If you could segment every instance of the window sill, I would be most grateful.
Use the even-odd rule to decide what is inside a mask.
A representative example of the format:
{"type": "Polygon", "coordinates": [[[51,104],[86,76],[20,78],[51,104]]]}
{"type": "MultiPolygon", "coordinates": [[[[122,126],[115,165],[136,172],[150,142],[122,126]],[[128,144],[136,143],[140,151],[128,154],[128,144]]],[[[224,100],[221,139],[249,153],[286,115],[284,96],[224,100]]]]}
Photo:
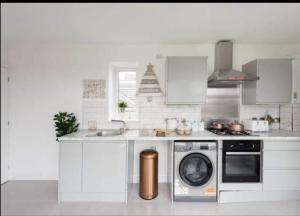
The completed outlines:
{"type": "Polygon", "coordinates": [[[136,118],[131,119],[124,117],[122,117],[118,115],[111,117],[109,120],[111,119],[120,120],[127,122],[140,122],[140,120],[136,118]]]}

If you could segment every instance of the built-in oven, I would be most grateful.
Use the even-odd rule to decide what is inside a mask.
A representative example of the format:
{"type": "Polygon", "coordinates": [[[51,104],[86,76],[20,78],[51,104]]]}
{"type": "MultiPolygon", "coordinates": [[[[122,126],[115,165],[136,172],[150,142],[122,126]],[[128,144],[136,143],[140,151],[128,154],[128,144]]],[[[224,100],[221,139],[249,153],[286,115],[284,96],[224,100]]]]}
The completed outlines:
{"type": "Polygon", "coordinates": [[[261,148],[261,140],[223,140],[222,157],[222,182],[227,183],[240,182],[238,183],[257,182],[261,182],[261,165],[262,161],[261,148]]]}

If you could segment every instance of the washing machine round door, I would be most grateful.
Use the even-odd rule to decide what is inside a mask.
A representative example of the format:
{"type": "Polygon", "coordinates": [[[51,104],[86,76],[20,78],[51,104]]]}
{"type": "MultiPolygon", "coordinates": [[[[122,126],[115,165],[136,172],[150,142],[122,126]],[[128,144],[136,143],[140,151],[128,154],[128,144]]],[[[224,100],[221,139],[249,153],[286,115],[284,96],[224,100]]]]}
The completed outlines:
{"type": "Polygon", "coordinates": [[[182,180],[187,184],[191,186],[201,186],[207,183],[210,179],[212,175],[213,171],[213,167],[212,163],[208,157],[200,153],[191,153],[184,157],[181,162],[179,166],[179,174],[182,180]]]}

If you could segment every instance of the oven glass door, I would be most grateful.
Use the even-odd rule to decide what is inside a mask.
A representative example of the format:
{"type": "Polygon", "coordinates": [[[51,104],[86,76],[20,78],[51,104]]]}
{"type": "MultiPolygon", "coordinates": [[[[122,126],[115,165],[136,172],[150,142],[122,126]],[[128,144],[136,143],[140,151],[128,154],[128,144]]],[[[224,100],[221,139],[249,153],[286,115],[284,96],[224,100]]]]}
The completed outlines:
{"type": "Polygon", "coordinates": [[[225,182],[260,182],[260,152],[223,152],[223,164],[222,181],[225,182]]]}

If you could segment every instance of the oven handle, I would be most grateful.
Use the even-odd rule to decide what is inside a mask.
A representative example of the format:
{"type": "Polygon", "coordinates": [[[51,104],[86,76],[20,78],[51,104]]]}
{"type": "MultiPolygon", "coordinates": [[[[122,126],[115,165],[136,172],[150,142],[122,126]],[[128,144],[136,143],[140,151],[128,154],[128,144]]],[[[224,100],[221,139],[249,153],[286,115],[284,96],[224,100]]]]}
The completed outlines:
{"type": "Polygon", "coordinates": [[[262,153],[260,152],[226,152],[226,155],[259,155],[262,153]]]}

